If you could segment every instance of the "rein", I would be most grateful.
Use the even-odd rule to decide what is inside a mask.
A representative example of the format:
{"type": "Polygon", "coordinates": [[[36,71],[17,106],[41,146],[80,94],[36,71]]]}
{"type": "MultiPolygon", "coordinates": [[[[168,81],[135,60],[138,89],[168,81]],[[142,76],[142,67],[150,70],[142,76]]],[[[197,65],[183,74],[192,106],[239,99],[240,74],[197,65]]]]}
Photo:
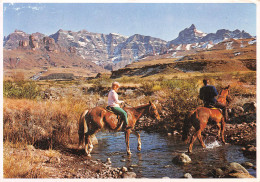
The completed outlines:
{"type": "Polygon", "coordinates": [[[134,107],[126,102],[124,102],[125,104],[133,108],[134,108],[134,107]]]}

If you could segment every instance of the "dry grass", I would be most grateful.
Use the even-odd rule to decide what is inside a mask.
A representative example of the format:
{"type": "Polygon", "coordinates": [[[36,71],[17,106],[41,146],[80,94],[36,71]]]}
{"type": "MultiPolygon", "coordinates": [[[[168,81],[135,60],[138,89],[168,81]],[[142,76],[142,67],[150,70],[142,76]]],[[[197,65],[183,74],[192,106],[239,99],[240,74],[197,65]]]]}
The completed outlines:
{"type": "Polygon", "coordinates": [[[135,68],[139,68],[145,66],[149,66],[159,64],[163,64],[172,63],[177,59],[175,58],[159,58],[161,59],[147,60],[136,62],[133,63],[126,67],[135,68]]]}
{"type": "Polygon", "coordinates": [[[23,99],[20,100],[16,99],[4,99],[3,105],[4,105],[4,141],[23,142],[28,144],[37,145],[42,148],[49,148],[54,146],[52,145],[65,145],[73,140],[75,141],[75,135],[77,126],[77,120],[80,114],[86,106],[86,103],[69,100],[64,100],[60,102],[42,101],[34,101],[23,99]],[[71,136],[74,136],[72,139],[71,136]]]}
{"type": "Polygon", "coordinates": [[[42,166],[42,164],[51,160],[54,158],[59,158],[61,154],[59,152],[51,150],[45,150],[47,151],[39,150],[35,150],[34,146],[23,144],[25,143],[18,143],[14,144],[9,142],[4,142],[3,166],[3,172],[4,178],[44,178],[48,177],[51,171],[50,171],[46,168],[42,166]]]}

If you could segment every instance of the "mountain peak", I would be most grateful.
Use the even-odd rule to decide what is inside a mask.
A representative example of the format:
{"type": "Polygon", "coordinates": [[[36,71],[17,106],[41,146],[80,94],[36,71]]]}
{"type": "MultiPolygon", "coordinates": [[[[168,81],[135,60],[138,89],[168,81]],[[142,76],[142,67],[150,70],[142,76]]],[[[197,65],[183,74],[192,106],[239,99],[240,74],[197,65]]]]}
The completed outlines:
{"type": "Polygon", "coordinates": [[[193,24],[188,28],[191,29],[196,29],[195,25],[193,24]]]}

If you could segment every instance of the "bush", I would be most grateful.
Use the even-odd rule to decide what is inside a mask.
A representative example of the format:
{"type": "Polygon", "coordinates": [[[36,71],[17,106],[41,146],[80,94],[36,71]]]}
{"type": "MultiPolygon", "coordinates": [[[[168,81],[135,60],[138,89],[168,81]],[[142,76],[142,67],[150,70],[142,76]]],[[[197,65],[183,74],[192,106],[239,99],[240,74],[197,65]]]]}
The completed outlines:
{"type": "Polygon", "coordinates": [[[36,99],[39,95],[40,97],[40,89],[38,85],[35,82],[31,81],[28,82],[24,81],[10,82],[12,81],[4,81],[3,88],[3,93],[4,97],[12,98],[16,98],[20,99],[24,98],[29,99],[36,99]]]}
{"type": "Polygon", "coordinates": [[[163,81],[162,84],[162,88],[167,88],[169,92],[169,98],[168,102],[165,103],[165,108],[166,106],[169,110],[169,115],[174,121],[176,120],[183,119],[183,118],[189,110],[190,111],[195,108],[200,104],[200,102],[198,98],[198,91],[199,87],[198,82],[196,79],[192,80],[191,79],[189,80],[173,80],[163,81]]]}

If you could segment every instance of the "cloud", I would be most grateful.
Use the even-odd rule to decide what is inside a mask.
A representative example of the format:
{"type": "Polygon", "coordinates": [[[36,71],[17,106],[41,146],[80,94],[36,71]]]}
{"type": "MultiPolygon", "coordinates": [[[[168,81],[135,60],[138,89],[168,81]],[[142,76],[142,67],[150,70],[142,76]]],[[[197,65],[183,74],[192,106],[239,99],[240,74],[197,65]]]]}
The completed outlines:
{"type": "Polygon", "coordinates": [[[28,6],[28,8],[33,10],[34,11],[38,11],[42,8],[41,7],[33,6],[28,6]]]}
{"type": "Polygon", "coordinates": [[[43,7],[43,6],[38,5],[34,6],[36,5],[27,5],[25,4],[21,5],[14,3],[9,3],[7,8],[7,6],[4,7],[4,11],[9,10],[7,9],[13,10],[17,12],[19,12],[25,10],[25,11],[27,10],[38,11],[44,8],[43,7]]]}
{"type": "Polygon", "coordinates": [[[17,7],[19,8],[14,8],[15,11],[18,11],[22,8],[17,7]]]}

